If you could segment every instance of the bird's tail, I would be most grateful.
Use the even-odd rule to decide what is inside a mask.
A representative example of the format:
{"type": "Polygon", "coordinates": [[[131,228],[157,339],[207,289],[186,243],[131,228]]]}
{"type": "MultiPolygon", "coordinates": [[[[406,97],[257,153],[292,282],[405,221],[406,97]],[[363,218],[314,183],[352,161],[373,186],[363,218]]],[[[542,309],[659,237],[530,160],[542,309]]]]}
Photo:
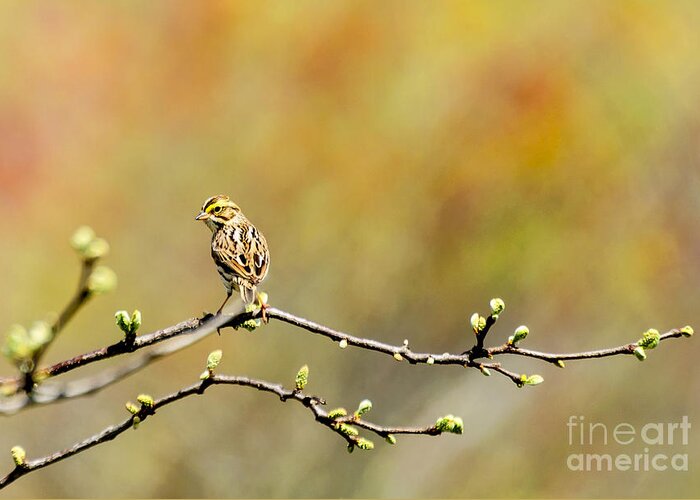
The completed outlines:
{"type": "Polygon", "coordinates": [[[246,304],[250,304],[254,302],[256,298],[256,287],[253,285],[247,286],[241,285],[239,288],[242,301],[246,304]]]}

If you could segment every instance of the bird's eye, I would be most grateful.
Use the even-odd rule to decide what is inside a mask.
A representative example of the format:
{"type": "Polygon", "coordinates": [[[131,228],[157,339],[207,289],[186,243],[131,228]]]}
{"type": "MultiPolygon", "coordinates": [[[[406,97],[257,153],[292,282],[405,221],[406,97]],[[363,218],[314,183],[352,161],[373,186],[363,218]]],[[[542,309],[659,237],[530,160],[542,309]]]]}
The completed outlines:
{"type": "Polygon", "coordinates": [[[222,208],[221,206],[216,206],[213,211],[214,211],[215,214],[217,214],[221,212],[222,208]]]}

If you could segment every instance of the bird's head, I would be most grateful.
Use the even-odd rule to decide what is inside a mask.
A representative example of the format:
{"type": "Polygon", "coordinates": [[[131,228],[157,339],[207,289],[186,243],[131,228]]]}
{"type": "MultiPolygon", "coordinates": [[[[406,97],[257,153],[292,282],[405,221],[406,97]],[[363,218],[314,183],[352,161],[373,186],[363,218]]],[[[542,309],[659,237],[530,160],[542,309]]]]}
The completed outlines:
{"type": "Polygon", "coordinates": [[[224,225],[234,218],[240,211],[239,207],[225,195],[219,195],[208,198],[204,203],[200,213],[196,216],[195,220],[202,220],[213,231],[224,225]]]}

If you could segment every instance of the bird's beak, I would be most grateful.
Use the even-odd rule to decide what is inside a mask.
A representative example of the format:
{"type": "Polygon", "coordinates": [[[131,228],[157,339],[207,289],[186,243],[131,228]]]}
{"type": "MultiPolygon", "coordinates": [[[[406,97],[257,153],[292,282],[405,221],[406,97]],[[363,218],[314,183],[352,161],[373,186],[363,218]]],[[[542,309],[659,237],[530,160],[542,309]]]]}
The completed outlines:
{"type": "Polygon", "coordinates": [[[209,218],[209,214],[205,212],[200,212],[195,218],[195,220],[205,220],[209,218]]]}

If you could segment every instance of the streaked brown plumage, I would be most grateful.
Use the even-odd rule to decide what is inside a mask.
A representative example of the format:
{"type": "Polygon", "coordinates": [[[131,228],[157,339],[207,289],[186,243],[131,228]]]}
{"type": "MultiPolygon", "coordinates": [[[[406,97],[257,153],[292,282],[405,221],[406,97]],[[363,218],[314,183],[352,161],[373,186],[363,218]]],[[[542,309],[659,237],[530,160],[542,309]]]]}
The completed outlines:
{"type": "Polygon", "coordinates": [[[270,260],[267,243],[263,235],[245,216],[237,205],[226,196],[218,195],[206,200],[196,220],[203,220],[213,233],[211,247],[211,253],[227,292],[227,296],[216,314],[220,313],[234,290],[239,292],[245,305],[254,302],[256,295],[256,286],[266,278],[270,260]]]}

